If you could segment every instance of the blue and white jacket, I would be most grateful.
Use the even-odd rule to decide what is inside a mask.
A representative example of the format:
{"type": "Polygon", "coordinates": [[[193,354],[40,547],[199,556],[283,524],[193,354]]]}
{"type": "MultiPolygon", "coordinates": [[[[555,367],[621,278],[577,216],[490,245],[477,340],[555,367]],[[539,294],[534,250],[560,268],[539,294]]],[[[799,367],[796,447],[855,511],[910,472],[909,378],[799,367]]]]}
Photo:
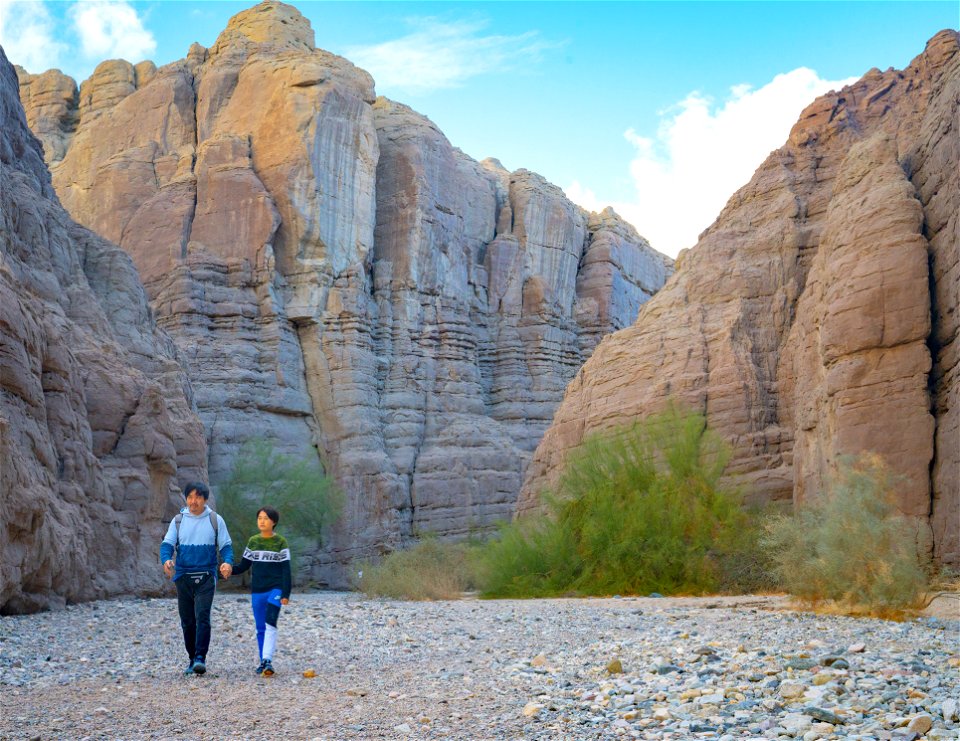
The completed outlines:
{"type": "MultiPolygon", "coordinates": [[[[181,509],[182,520],[179,531],[179,544],[175,517],[171,522],[160,546],[160,560],[163,564],[177,553],[174,578],[174,582],[186,573],[208,572],[217,578],[218,562],[214,530],[210,520],[211,509],[208,505],[200,515],[192,515],[187,507],[181,509]]],[[[233,557],[232,541],[223,518],[217,515],[218,529],[216,540],[219,544],[220,558],[223,562],[232,563],[233,557]]]]}

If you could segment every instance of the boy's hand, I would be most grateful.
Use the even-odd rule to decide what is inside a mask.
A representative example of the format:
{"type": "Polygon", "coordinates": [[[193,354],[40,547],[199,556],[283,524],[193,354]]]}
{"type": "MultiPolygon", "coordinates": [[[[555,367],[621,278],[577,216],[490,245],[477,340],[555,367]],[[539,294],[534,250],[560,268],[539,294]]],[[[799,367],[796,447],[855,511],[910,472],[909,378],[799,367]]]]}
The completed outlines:
{"type": "Polygon", "coordinates": [[[231,564],[224,562],[220,567],[220,573],[223,579],[226,580],[231,576],[233,570],[231,564]]]}
{"type": "Polygon", "coordinates": [[[163,565],[163,569],[165,574],[168,578],[172,578],[174,571],[174,562],[171,560],[166,560],[163,565]]]}
{"type": "Polygon", "coordinates": [[[281,604],[283,605],[287,605],[289,603],[289,599],[287,598],[282,598],[281,600],[281,604]]]}

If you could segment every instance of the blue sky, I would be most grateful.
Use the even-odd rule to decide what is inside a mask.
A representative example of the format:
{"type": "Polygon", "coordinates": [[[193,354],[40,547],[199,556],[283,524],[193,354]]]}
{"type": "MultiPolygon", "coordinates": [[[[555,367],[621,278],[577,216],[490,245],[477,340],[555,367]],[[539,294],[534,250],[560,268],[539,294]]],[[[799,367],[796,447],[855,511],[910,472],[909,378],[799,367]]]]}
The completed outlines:
{"type": "MultiPolygon", "coordinates": [[[[509,169],[528,168],[544,175],[589,209],[612,205],[658,248],[670,254],[693,244],[736,188],[745,183],[768,153],[782,144],[802,108],[820,94],[861,76],[870,68],[905,67],[936,31],[960,26],[957,2],[512,2],[293,2],[312,23],[318,46],[345,56],[374,74],[378,93],[406,103],[434,120],[453,143],[475,158],[496,157],[509,169]]],[[[210,47],[231,16],[253,2],[56,2],[0,0],[0,41],[10,58],[35,73],[55,66],[82,81],[102,59],[120,57],[136,62],[148,57],[161,65],[183,57],[192,41],[210,47]]]]}

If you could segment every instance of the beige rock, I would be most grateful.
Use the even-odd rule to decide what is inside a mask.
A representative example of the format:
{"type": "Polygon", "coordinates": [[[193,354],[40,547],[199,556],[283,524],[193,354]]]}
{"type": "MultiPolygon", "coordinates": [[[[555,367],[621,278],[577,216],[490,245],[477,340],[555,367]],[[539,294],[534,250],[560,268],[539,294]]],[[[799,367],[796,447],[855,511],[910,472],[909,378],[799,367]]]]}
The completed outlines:
{"type": "Polygon", "coordinates": [[[663,283],[673,266],[612,212],[592,216],[568,201],[560,190],[528,171],[507,172],[493,160],[477,163],[452,146],[433,123],[400,103],[376,98],[371,76],[339,57],[315,48],[310,24],[291,6],[267,1],[235,16],[210,50],[194,44],[185,59],[161,68],[106,62],[84,83],[74,108],[38,109],[31,115],[53,132],[69,128],[66,150],[55,166],[54,186],[73,218],[120,244],[139,269],[159,325],[171,334],[186,364],[210,447],[209,466],[213,486],[224,480],[242,444],[253,436],[268,436],[283,453],[321,458],[347,495],[346,509],[324,552],[300,559],[315,580],[344,585],[343,563],[401,546],[425,531],[458,537],[511,515],[527,464],[569,381],[602,335],[632,322],[639,306],[663,283]]]}
{"type": "Polygon", "coordinates": [[[629,422],[659,409],[671,398],[705,414],[710,425],[732,443],[734,455],[729,472],[759,500],[807,497],[835,467],[837,453],[871,450],[882,454],[910,483],[901,490],[900,508],[917,519],[919,540],[944,564],[960,564],[960,425],[958,407],[958,214],[960,210],[960,155],[955,128],[960,75],[957,32],[944,30],[906,70],[871,71],[857,83],[818,99],[804,111],[785,146],[771,154],[747,185],[735,194],[695,247],[682,255],[680,269],[641,310],[636,324],[604,339],[571,384],[534,456],[517,506],[520,513],[537,509],[542,488],[552,485],[568,454],[589,432],[629,422]]]}

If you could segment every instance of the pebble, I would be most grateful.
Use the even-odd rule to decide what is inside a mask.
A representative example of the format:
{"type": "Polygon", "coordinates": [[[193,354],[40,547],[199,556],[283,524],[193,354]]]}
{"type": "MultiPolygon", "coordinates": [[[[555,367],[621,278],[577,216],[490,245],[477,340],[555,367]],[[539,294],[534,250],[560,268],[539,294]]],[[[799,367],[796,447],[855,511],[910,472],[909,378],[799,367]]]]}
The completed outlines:
{"type": "Polygon", "coordinates": [[[0,738],[203,737],[267,737],[263,707],[270,707],[270,734],[295,738],[606,738],[748,740],[772,739],[958,739],[959,651],[957,621],[893,621],[787,612],[778,598],[642,598],[408,603],[365,599],[346,593],[295,594],[280,618],[275,676],[268,683],[254,675],[256,645],[248,597],[222,592],[215,601],[213,639],[205,677],[181,677],[183,653],[174,599],[129,599],[74,606],[58,612],[0,618],[0,707],[17,709],[0,713],[0,738]],[[181,730],[170,716],[169,708],[190,705],[195,727],[181,730]]]}

